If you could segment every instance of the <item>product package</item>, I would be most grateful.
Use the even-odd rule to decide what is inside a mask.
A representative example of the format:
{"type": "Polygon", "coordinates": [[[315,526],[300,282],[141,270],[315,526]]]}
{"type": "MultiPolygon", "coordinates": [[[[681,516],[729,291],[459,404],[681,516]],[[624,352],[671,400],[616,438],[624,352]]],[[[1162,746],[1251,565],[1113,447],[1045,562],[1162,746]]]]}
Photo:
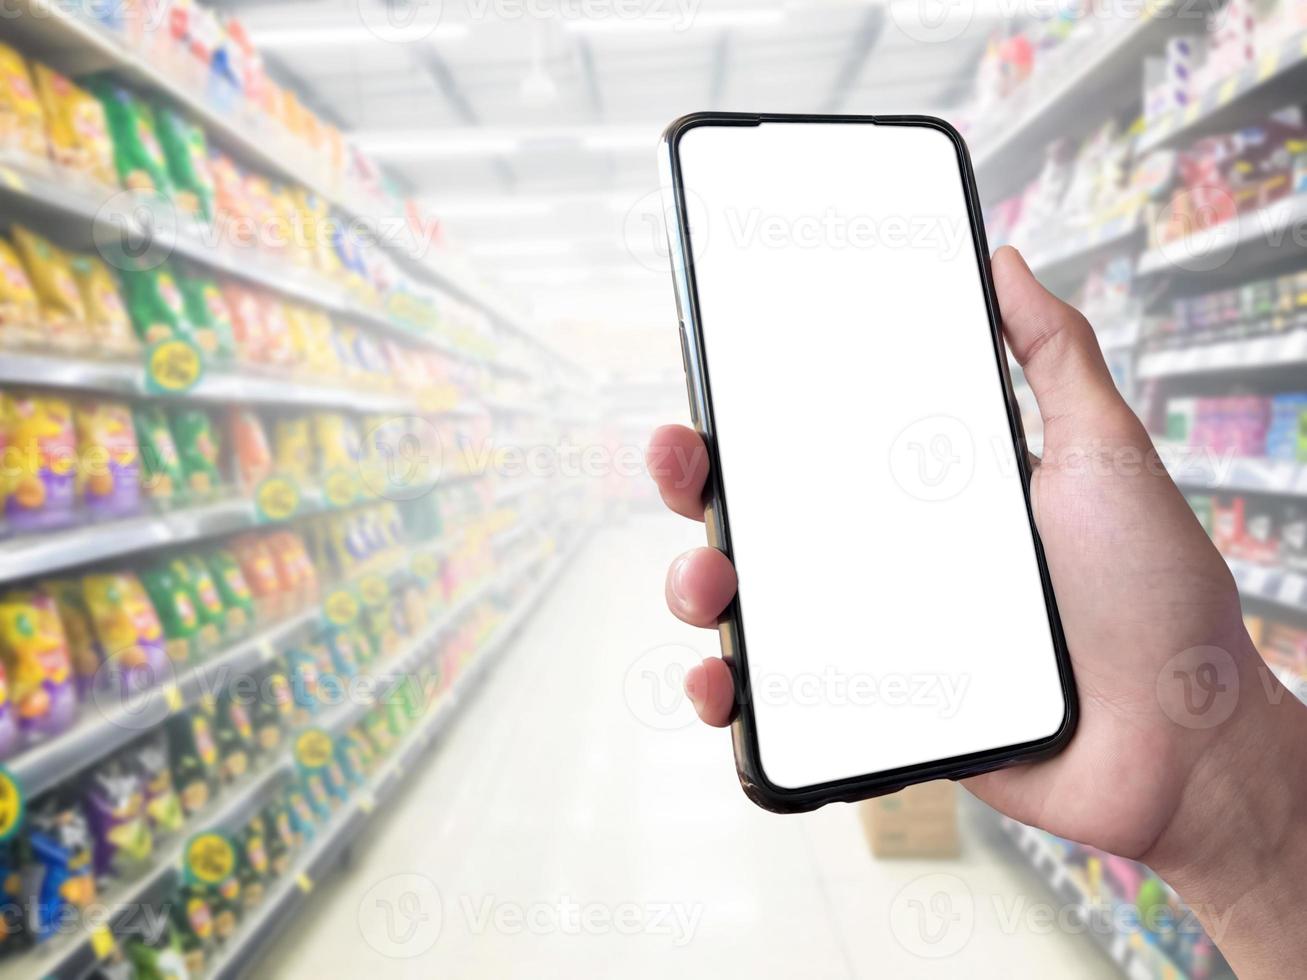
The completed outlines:
{"type": "Polygon", "coordinates": [[[174,414],[172,426],[174,440],[177,447],[188,490],[193,497],[201,499],[212,495],[223,484],[219,468],[220,447],[216,430],[208,413],[201,409],[184,409],[174,414]]]}
{"type": "Polygon", "coordinates": [[[71,258],[71,268],[81,295],[95,353],[100,356],[125,358],[140,356],[140,344],[129,312],[123,301],[117,280],[104,262],[91,256],[79,255],[71,258]]]}
{"type": "Polygon", "coordinates": [[[19,346],[40,345],[44,340],[41,324],[40,304],[25,267],[17,252],[9,242],[0,237],[0,342],[7,346],[19,346]]]}
{"type": "Polygon", "coordinates": [[[76,803],[68,799],[49,798],[33,807],[29,820],[28,841],[31,861],[24,869],[24,906],[28,913],[27,932],[37,942],[43,942],[58,934],[60,925],[70,917],[77,917],[95,900],[97,892],[93,866],[92,835],[84,813],[76,803]]]}
{"type": "Polygon", "coordinates": [[[226,610],[227,631],[229,635],[240,635],[258,620],[252,591],[239,562],[229,549],[219,549],[210,554],[206,560],[214,582],[226,610]]]}
{"type": "Polygon", "coordinates": [[[0,44],[0,149],[26,155],[36,160],[43,160],[47,153],[44,114],[25,60],[15,49],[6,44],[0,44]]]}
{"type": "Polygon", "coordinates": [[[220,770],[218,749],[214,734],[214,712],[201,703],[186,713],[169,718],[165,728],[172,767],[172,780],[184,811],[188,817],[203,809],[208,803],[218,785],[220,770]]]}
{"type": "Polygon", "coordinates": [[[125,403],[111,401],[89,401],[78,406],[74,414],[79,450],[81,496],[92,519],[119,518],[137,513],[141,506],[141,470],[136,433],[131,412],[125,403]]]}
{"type": "Polygon", "coordinates": [[[199,634],[201,623],[196,600],[189,587],[187,580],[178,575],[170,562],[147,568],[140,573],[141,581],[161,622],[165,636],[165,648],[171,660],[176,664],[184,664],[199,653],[199,634]]]}
{"type": "Polygon", "coordinates": [[[62,75],[45,65],[35,64],[34,71],[36,86],[43,106],[51,155],[55,163],[105,187],[114,187],[119,183],[114,160],[114,148],[103,106],[97,99],[62,75]]]}
{"type": "Polygon", "coordinates": [[[236,355],[233,319],[223,293],[212,279],[199,275],[182,276],[180,282],[188,318],[193,326],[196,342],[209,360],[214,363],[230,363],[236,355]]]}
{"type": "Polygon", "coordinates": [[[123,692],[137,692],[160,683],[173,674],[165,647],[163,630],[155,611],[138,578],[131,572],[89,574],[83,581],[83,595],[95,632],[105,671],[123,692]]]}
{"type": "Polygon", "coordinates": [[[128,302],[138,337],[146,346],[172,339],[190,339],[194,337],[194,328],[187,316],[185,300],[171,267],[166,262],[155,268],[141,270],[124,269],[122,274],[128,302]]]}
{"type": "Polygon", "coordinates": [[[139,779],[144,801],[144,812],[155,835],[172,835],[182,830],[185,822],[185,812],[173,782],[173,774],[167,736],[162,730],[148,736],[129,751],[126,758],[127,764],[139,779]]]}
{"type": "Polygon", "coordinates": [[[133,413],[135,430],[138,436],[143,474],[142,488],[151,501],[164,508],[183,501],[186,497],[187,485],[181,462],[164,409],[156,404],[144,404],[135,406],[133,413]]]}
{"type": "Polygon", "coordinates": [[[10,526],[20,531],[45,530],[68,525],[74,518],[76,442],[71,405],[62,399],[5,392],[0,397],[11,465],[5,467],[5,507],[10,526]]]}
{"type": "Polygon", "coordinates": [[[127,89],[104,77],[96,77],[90,81],[89,88],[102,104],[114,144],[114,159],[121,185],[131,190],[152,193],[165,197],[173,192],[168,174],[166,158],[158,139],[154,114],[150,106],[127,89]]]}
{"type": "Polygon", "coordinates": [[[0,599],[0,655],[3,659],[21,741],[29,744],[57,734],[71,727],[76,715],[76,695],[67,641],[54,599],[34,589],[9,592],[0,599]]]}
{"type": "Polygon", "coordinates": [[[245,489],[252,490],[272,475],[274,466],[272,454],[265,429],[258,415],[250,409],[235,407],[230,410],[228,427],[235,452],[239,484],[245,489]]]}
{"type": "Polygon", "coordinates": [[[174,189],[173,198],[182,210],[207,222],[213,218],[214,183],[209,167],[207,143],[203,131],[171,108],[162,108],[155,115],[159,141],[164,152],[172,185],[174,189]]]}
{"type": "Polygon", "coordinates": [[[17,250],[23,261],[30,282],[38,298],[42,327],[45,332],[44,345],[63,350],[80,350],[88,346],[92,336],[85,307],[68,255],[46,239],[20,226],[13,226],[11,233],[17,250]]]}
{"type": "Polygon", "coordinates": [[[144,808],[144,797],[138,776],[115,758],[98,766],[88,778],[84,799],[85,812],[95,840],[93,848],[95,873],[101,882],[133,875],[147,867],[153,854],[153,839],[144,808]]]}
{"type": "Polygon", "coordinates": [[[100,651],[84,598],[81,580],[76,578],[55,578],[40,582],[41,591],[52,598],[63,627],[79,700],[85,700],[97,683],[104,683],[106,678],[101,675],[102,660],[100,651]]]}

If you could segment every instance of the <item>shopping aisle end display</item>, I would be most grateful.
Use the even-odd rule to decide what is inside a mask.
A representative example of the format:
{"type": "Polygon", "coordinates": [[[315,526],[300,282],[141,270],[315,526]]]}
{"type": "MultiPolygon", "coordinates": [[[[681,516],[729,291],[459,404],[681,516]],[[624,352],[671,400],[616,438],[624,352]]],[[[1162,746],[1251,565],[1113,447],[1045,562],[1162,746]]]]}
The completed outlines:
{"type": "Polygon", "coordinates": [[[669,668],[716,653],[716,637],[670,620],[660,599],[668,553],[700,543],[701,529],[667,513],[597,530],[468,708],[476,723],[453,726],[405,791],[402,806],[380,816],[374,832],[359,840],[345,869],[317,887],[313,914],[296,920],[251,975],[298,979],[324,976],[455,975],[473,980],[517,975],[550,976],[796,976],[811,977],[964,975],[985,978],[1044,976],[1104,980],[1117,974],[1080,936],[1045,927],[1040,917],[1051,911],[1043,883],[986,838],[991,822],[959,811],[960,850],[957,859],[872,858],[856,806],[837,806],[785,819],[758,810],[738,789],[727,734],[698,725],[669,668]],[[938,947],[919,931],[917,911],[944,883],[958,929],[946,929],[938,947]]]}
{"type": "Polygon", "coordinates": [[[67,5],[25,0],[6,12],[0,64],[0,510],[0,978],[240,976],[285,914],[298,906],[436,740],[579,544],[587,518],[585,489],[507,461],[514,450],[555,446],[585,418],[585,374],[532,336],[531,326],[480,288],[439,247],[436,225],[393,189],[385,173],[269,75],[239,22],[187,3],[159,22],[136,5],[67,5]]]}

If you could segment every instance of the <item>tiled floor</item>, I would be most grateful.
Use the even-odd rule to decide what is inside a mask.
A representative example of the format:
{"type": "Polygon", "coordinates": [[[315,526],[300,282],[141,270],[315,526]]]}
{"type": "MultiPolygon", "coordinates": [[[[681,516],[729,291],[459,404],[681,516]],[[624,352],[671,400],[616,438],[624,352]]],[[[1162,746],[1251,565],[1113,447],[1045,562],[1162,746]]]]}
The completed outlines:
{"type": "Polygon", "coordinates": [[[642,517],[595,536],[491,675],[478,698],[344,872],[320,886],[308,913],[292,923],[258,971],[260,975],[320,980],[327,977],[584,978],[913,978],[1116,977],[1089,938],[1045,926],[1049,896],[1014,858],[982,836],[969,807],[964,857],[956,861],[877,861],[869,856],[854,809],[841,805],[799,817],[770,816],[747,802],[737,787],[727,734],[693,725],[676,694],[677,662],[714,653],[716,637],[678,625],[662,607],[663,568],[670,556],[701,541],[701,529],[670,518],[642,517]]]}

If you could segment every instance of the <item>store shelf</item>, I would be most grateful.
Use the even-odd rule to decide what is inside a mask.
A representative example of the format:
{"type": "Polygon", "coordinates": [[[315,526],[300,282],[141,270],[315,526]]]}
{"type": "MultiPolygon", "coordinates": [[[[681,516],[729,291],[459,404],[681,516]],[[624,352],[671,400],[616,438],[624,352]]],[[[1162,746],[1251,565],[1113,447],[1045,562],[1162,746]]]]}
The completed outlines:
{"type": "Polygon", "coordinates": [[[1307,329],[1280,334],[1148,352],[1140,357],[1137,367],[1137,377],[1144,379],[1221,372],[1238,372],[1275,367],[1307,364],[1307,329]]]}
{"type": "Polygon", "coordinates": [[[1301,228],[1307,220],[1307,193],[1299,193],[1258,210],[1242,214],[1220,224],[1147,251],[1140,256],[1136,268],[1136,277],[1167,276],[1178,279],[1199,279],[1216,274],[1227,277],[1249,274],[1271,263],[1293,255],[1306,256],[1301,228]]]}
{"type": "Polygon", "coordinates": [[[1265,565],[1227,557],[1227,561],[1242,596],[1247,599],[1253,599],[1283,607],[1307,615],[1307,575],[1278,566],[1265,565]]]}
{"type": "Polygon", "coordinates": [[[1098,35],[1052,56],[1056,60],[1033,74],[1011,97],[996,106],[992,116],[1006,121],[997,128],[972,134],[974,166],[983,198],[993,201],[1015,192],[1039,169],[1045,144],[1059,136],[1082,135],[1124,104],[1137,101],[1142,87],[1142,58],[1161,50],[1167,37],[1193,29],[1212,2],[1189,3],[1184,0],[1154,0],[1137,14],[1103,15],[1098,35]]]}
{"type": "MultiPolygon", "coordinates": [[[[1093,939],[1128,980],[1172,980],[1186,975],[1160,947],[1146,938],[1142,930],[1127,928],[1133,916],[1115,900],[1095,899],[1078,868],[1070,867],[1042,831],[1000,816],[999,823],[1007,837],[1061,904],[1058,913],[1068,915],[1075,927],[1093,939]]],[[[1231,976],[1227,970],[1216,975],[1231,976]]]]}
{"type": "Polygon", "coordinates": [[[1136,154],[1187,142],[1208,134],[1222,132],[1248,125],[1252,120],[1284,107],[1300,103],[1303,87],[1307,80],[1307,32],[1300,32],[1237,73],[1209,87],[1187,107],[1172,111],[1152,121],[1136,140],[1136,154]]]}
{"type": "Polygon", "coordinates": [[[1057,245],[1023,254],[1030,268],[1043,283],[1051,288],[1083,277],[1097,258],[1116,249],[1124,249],[1136,243],[1144,227],[1137,211],[1060,236],[1057,245]]]}
{"type": "Polygon", "coordinates": [[[248,974],[263,947],[287,917],[307,905],[315,883],[324,880],[370,820],[378,804],[390,798],[406,785],[404,775],[425,757],[430,746],[455,719],[486,674],[576,552],[584,538],[580,538],[566,554],[554,560],[547,572],[499,625],[475,659],[366,784],[328,826],[321,828],[311,844],[299,857],[289,872],[270,889],[262,905],[247,919],[214,960],[208,975],[213,980],[235,980],[248,974]]]}
{"type": "Polygon", "coordinates": [[[1183,487],[1217,491],[1238,492],[1307,497],[1307,466],[1296,461],[1261,458],[1233,457],[1198,448],[1159,443],[1157,447],[1174,481],[1183,487]]]}

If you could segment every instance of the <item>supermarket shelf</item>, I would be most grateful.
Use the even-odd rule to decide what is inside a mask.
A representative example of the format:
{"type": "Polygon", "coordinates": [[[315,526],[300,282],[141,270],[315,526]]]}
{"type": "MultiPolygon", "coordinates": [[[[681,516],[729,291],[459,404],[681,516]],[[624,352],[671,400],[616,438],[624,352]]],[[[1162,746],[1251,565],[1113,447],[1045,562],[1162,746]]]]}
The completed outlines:
{"type": "Polygon", "coordinates": [[[1137,376],[1142,379],[1220,372],[1231,372],[1307,363],[1307,330],[1298,330],[1285,333],[1254,338],[1227,341],[1145,353],[1140,357],[1137,367],[1137,376]]]}
{"type": "Polygon", "coordinates": [[[269,891],[264,903],[246,920],[216,958],[209,971],[210,980],[235,980],[249,974],[266,942],[274,935],[279,924],[306,905],[314,883],[326,878],[369,820],[379,803],[395,795],[406,783],[402,776],[422,760],[430,746],[455,719],[489,669],[585,540],[582,534],[566,554],[556,559],[540,580],[496,629],[486,645],[441,699],[349,803],[317,836],[282,880],[278,881],[269,891]]]}
{"type": "Polygon", "coordinates": [[[1223,276],[1243,274],[1302,251],[1305,244],[1300,230],[1307,221],[1307,193],[1298,193],[1261,209],[1243,214],[1215,226],[1147,251],[1140,256],[1136,268],[1137,278],[1163,275],[1179,278],[1200,278],[1217,273],[1223,276]]]}
{"type": "Polygon", "coordinates": [[[1173,478],[1180,486],[1210,490],[1307,497],[1307,465],[1290,460],[1262,458],[1232,457],[1205,450],[1159,442],[1157,447],[1173,478]]]}
{"type": "Polygon", "coordinates": [[[257,522],[254,504],[249,500],[232,499],[172,512],[88,525],[80,525],[52,533],[27,535],[0,542],[0,583],[15,581],[169,545],[195,541],[253,527],[257,522]]]}
{"type": "MultiPolygon", "coordinates": [[[[1068,866],[1043,832],[1000,815],[999,823],[1004,833],[1056,897],[1074,917],[1077,925],[1098,944],[1125,977],[1135,980],[1168,980],[1186,975],[1161,948],[1147,940],[1141,930],[1127,931],[1122,928],[1128,918],[1117,911],[1117,904],[1094,899],[1078,869],[1068,866]]],[[[1217,975],[1228,976],[1228,972],[1217,971],[1217,975]]]]}
{"type": "Polygon", "coordinates": [[[30,799],[138,738],[207,695],[220,692],[232,676],[243,674],[258,664],[268,661],[309,634],[321,617],[316,605],[230,646],[221,653],[179,673],[176,677],[120,702],[112,695],[105,695],[101,705],[93,695],[82,707],[82,715],[71,729],[23,750],[6,765],[30,799]]]}
{"type": "Polygon", "coordinates": [[[1240,592],[1243,597],[1273,604],[1307,615],[1307,575],[1278,566],[1265,565],[1228,557],[1226,561],[1230,568],[1240,592]]]}
{"type": "MultiPolygon", "coordinates": [[[[97,898],[97,902],[110,912],[105,926],[112,932],[129,924],[142,904],[152,903],[181,869],[184,849],[191,836],[203,828],[228,828],[240,822],[256,801],[263,798],[271,786],[285,771],[284,766],[274,765],[260,770],[228,788],[189,821],[187,827],[158,844],[151,866],[137,877],[116,885],[97,898]]],[[[96,952],[92,928],[83,923],[77,929],[45,945],[5,959],[0,965],[0,977],[4,980],[47,980],[54,977],[73,978],[86,976],[101,959],[96,952]]]]}
{"type": "Polygon", "coordinates": [[[1041,250],[1032,250],[1031,254],[1025,256],[1031,269],[1045,285],[1062,284],[1084,276],[1095,259],[1107,252],[1119,247],[1123,248],[1135,242],[1144,227],[1137,211],[1062,236],[1056,246],[1041,250]]]}
{"type": "Polygon", "coordinates": [[[1174,110],[1151,122],[1136,140],[1135,151],[1141,153],[1246,125],[1255,118],[1300,101],[1303,86],[1307,79],[1307,32],[1302,32],[1282,42],[1276,50],[1265,53],[1258,61],[1207,89],[1193,103],[1182,110],[1174,110]]]}
{"type": "MultiPolygon", "coordinates": [[[[238,373],[214,369],[206,373],[197,386],[180,398],[213,403],[234,403],[329,408],[358,412],[411,412],[419,414],[468,415],[469,408],[433,413],[425,412],[414,399],[343,387],[329,387],[299,382],[291,378],[238,373]]],[[[129,397],[147,397],[143,366],[134,362],[106,361],[50,354],[15,351],[0,355],[0,383],[92,392],[129,397]]]]}
{"type": "Polygon", "coordinates": [[[994,115],[1009,121],[1001,129],[973,134],[974,163],[981,192],[991,202],[1014,192],[1040,167],[1046,142],[1078,129],[1083,132],[1127,101],[1137,101],[1141,83],[1140,67],[1144,55],[1160,50],[1167,37],[1199,26],[1211,0],[1190,4],[1180,0],[1154,0],[1136,17],[1123,14],[1104,25],[1099,37],[1062,54],[1052,66],[1036,73],[1008,100],[1010,104],[1000,103],[994,115]]]}

